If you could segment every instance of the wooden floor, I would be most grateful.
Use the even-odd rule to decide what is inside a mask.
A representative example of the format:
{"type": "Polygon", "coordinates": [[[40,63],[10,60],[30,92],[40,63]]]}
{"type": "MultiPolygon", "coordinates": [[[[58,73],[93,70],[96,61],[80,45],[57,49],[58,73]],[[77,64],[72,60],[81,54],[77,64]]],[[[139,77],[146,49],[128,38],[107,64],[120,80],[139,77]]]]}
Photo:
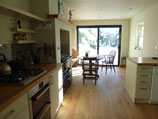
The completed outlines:
{"type": "Polygon", "coordinates": [[[82,72],[81,67],[76,67],[78,68],[73,68],[73,80],[72,85],[64,96],[63,104],[62,105],[56,117],[56,119],[158,119],[158,105],[140,104],[133,104],[128,95],[125,89],[125,68],[117,68],[116,71],[116,75],[115,73],[108,70],[108,74],[105,74],[105,69],[102,70],[104,71],[99,70],[99,72],[100,76],[98,82],[97,80],[97,85],[94,85],[94,81],[85,81],[85,85],[82,84],[82,72]]]}

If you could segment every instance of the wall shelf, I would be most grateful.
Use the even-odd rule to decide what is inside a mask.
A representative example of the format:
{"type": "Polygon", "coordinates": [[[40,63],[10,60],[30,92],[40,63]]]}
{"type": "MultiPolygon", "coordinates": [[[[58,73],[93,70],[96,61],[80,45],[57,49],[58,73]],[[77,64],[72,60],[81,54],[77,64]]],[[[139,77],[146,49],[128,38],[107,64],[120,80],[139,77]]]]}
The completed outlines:
{"type": "Polygon", "coordinates": [[[13,33],[14,32],[27,33],[34,34],[35,32],[35,31],[28,29],[16,28],[12,28],[13,33]]]}
{"type": "Polygon", "coordinates": [[[33,40],[13,40],[13,44],[22,44],[35,43],[37,41],[33,40]]]}
{"type": "Polygon", "coordinates": [[[1,14],[17,18],[18,19],[22,19],[30,21],[33,21],[46,22],[45,19],[44,19],[40,17],[35,15],[28,12],[15,7],[6,3],[2,2],[0,2],[0,14],[1,14]]]}
{"type": "Polygon", "coordinates": [[[61,17],[60,15],[56,14],[51,14],[47,15],[47,18],[52,19],[52,18],[56,18],[61,21],[70,26],[73,27],[73,24],[67,20],[61,17]]]}

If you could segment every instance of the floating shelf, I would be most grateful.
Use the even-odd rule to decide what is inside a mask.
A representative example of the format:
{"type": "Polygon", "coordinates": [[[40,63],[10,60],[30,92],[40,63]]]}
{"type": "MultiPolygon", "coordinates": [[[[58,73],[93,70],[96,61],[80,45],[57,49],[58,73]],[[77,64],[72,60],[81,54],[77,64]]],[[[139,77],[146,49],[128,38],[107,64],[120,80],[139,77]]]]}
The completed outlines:
{"type": "Polygon", "coordinates": [[[35,33],[35,31],[28,29],[17,28],[13,28],[12,31],[15,32],[26,33],[30,33],[31,34],[35,33]]]}
{"type": "Polygon", "coordinates": [[[22,44],[35,43],[37,41],[31,40],[13,40],[13,44],[22,44]]]}
{"type": "Polygon", "coordinates": [[[61,21],[72,27],[73,27],[73,24],[67,20],[61,17],[60,15],[56,14],[48,14],[47,17],[48,18],[52,19],[50,18],[56,18],[61,21]]]}
{"type": "Polygon", "coordinates": [[[0,2],[0,14],[3,14],[9,16],[14,17],[18,19],[22,19],[30,21],[35,21],[46,22],[45,19],[44,19],[40,17],[35,15],[28,12],[15,7],[6,3],[2,2],[0,2]]]}

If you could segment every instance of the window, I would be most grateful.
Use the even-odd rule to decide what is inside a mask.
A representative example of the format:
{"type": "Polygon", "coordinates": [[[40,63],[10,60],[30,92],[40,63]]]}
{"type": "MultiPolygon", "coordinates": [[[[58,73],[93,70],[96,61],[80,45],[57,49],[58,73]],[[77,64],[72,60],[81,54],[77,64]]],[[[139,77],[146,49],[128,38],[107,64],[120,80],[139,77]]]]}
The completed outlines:
{"type": "Polygon", "coordinates": [[[144,33],[144,22],[140,23],[138,25],[137,40],[138,42],[137,41],[137,45],[136,49],[140,49],[138,50],[143,49],[144,33]]]}

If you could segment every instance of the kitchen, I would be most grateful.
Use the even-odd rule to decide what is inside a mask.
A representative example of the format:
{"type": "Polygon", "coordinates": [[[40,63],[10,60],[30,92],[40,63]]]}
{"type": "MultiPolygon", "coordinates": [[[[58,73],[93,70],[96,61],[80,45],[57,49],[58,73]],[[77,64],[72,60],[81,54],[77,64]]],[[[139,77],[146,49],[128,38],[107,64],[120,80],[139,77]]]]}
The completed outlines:
{"type": "MultiPolygon", "coordinates": [[[[6,85],[0,84],[0,119],[19,119],[42,118],[55,118],[60,106],[63,109],[62,102],[64,93],[71,84],[71,63],[64,69],[66,72],[65,79],[70,79],[65,81],[65,86],[63,83],[63,68],[61,61],[62,56],[67,56],[63,58],[63,64],[67,65],[67,59],[71,60],[71,51],[72,47],[76,49],[77,39],[76,41],[75,27],[72,28],[72,24],[58,16],[58,4],[57,0],[48,0],[47,2],[43,1],[35,0],[30,1],[26,0],[0,0],[0,24],[1,22],[0,33],[1,38],[0,41],[0,47],[1,59],[7,66],[6,62],[14,59],[18,59],[19,69],[24,67],[23,63],[19,63],[22,61],[25,62],[25,66],[29,68],[29,72],[26,73],[26,79],[29,75],[37,80],[31,80],[28,82],[21,82],[25,85],[6,85]],[[6,4],[1,3],[1,2],[5,2],[6,4]],[[18,40],[19,38],[24,40],[18,40]],[[48,83],[50,84],[48,89],[48,83]],[[11,4],[11,6],[7,5],[11,4]],[[61,55],[66,54],[68,55],[61,55]]],[[[133,91],[135,91],[137,86],[135,82],[130,85],[131,77],[135,76],[134,81],[138,81],[136,77],[137,73],[137,67],[139,70],[139,62],[132,59],[128,59],[127,64],[128,74],[127,78],[129,79],[124,85],[124,79],[119,81],[119,79],[124,71],[120,70],[119,74],[112,73],[112,76],[106,75],[102,75],[108,80],[99,80],[96,86],[91,85],[86,87],[80,84],[81,80],[77,80],[76,83],[68,94],[74,94],[71,96],[66,96],[67,106],[70,108],[64,108],[69,110],[71,115],[73,116],[86,118],[90,111],[94,117],[100,117],[105,114],[106,114],[107,118],[112,118],[113,116],[116,118],[130,118],[139,115],[135,118],[143,118],[157,117],[157,106],[144,104],[132,104],[135,103],[149,103],[149,94],[149,89],[152,83],[149,82],[150,85],[144,85],[148,87],[141,87],[143,91],[138,97],[137,93],[133,95],[133,91]],[[87,93],[93,86],[94,96],[92,92],[87,93]],[[94,101],[84,100],[85,99],[89,99],[90,95],[94,101]],[[139,99],[142,94],[146,94],[143,98],[139,99]],[[75,105],[81,105],[77,109],[75,105]],[[128,89],[126,93],[124,86],[128,89]],[[134,69],[128,66],[135,66],[134,69]],[[132,71],[135,75],[130,75],[132,71]],[[93,109],[90,108],[94,105],[93,109]],[[144,93],[144,90],[148,92],[144,93]],[[128,64],[132,63],[132,65],[128,64]]],[[[89,24],[91,25],[116,24],[122,25],[123,31],[122,38],[121,57],[127,56],[134,57],[152,57],[157,56],[157,52],[155,44],[157,44],[157,28],[153,27],[157,24],[156,18],[157,20],[157,4],[143,13],[143,15],[137,16],[131,19],[115,20],[109,20],[93,21],[89,20],[77,21],[73,21],[75,26],[89,24]],[[144,43],[144,51],[137,48],[137,42],[135,37],[137,24],[142,21],[146,17],[145,24],[148,28],[145,34],[146,40],[151,38],[154,42],[149,41],[144,43]],[[154,32],[149,31],[154,28],[154,32]],[[154,11],[154,15],[152,16],[153,11],[154,11]]],[[[61,10],[60,12],[64,18],[68,19],[68,16],[61,10]]],[[[24,77],[22,72],[19,72],[21,77],[17,78],[21,81],[24,77]]],[[[146,70],[153,70],[150,66],[146,70]]],[[[62,114],[63,110],[59,113],[62,114]]]]}
{"type": "MultiPolygon", "coordinates": [[[[0,114],[0,118],[4,119],[11,119],[15,118],[18,119],[43,118],[47,119],[54,118],[62,102],[64,94],[68,88],[71,84],[70,80],[71,76],[71,70],[69,70],[70,77],[68,82],[68,77],[65,77],[63,82],[63,71],[65,71],[61,62],[61,55],[64,54],[71,55],[71,37],[72,27],[69,22],[58,17],[58,6],[58,1],[56,0],[41,1],[35,0],[34,1],[28,0],[20,0],[8,1],[0,0],[0,23],[1,21],[0,35],[1,37],[0,44],[1,71],[1,80],[0,89],[1,87],[0,108],[1,112],[0,114]],[[66,36],[67,43],[62,43],[64,36],[66,36]],[[66,50],[61,50],[66,45],[66,50]],[[42,6],[43,10],[39,10],[42,6]]],[[[70,62],[68,67],[65,68],[71,69],[71,57],[68,62],[67,59],[64,63],[70,62]]]]}

